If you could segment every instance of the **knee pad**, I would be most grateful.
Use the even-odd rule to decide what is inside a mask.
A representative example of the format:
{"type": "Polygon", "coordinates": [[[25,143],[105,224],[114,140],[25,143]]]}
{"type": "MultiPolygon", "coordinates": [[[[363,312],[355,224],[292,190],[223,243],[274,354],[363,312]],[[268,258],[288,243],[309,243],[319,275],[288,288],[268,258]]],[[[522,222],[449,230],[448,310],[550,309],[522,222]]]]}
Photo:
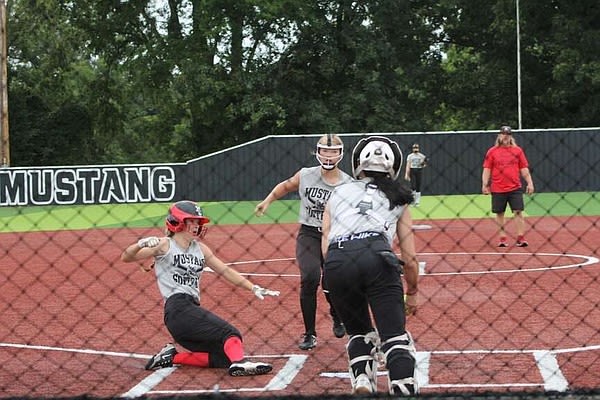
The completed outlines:
{"type": "Polygon", "coordinates": [[[354,335],[350,337],[346,347],[349,363],[349,371],[353,393],[357,387],[358,382],[364,383],[364,377],[368,379],[370,387],[369,392],[374,394],[377,390],[377,362],[375,356],[377,348],[375,337],[379,338],[374,332],[367,335],[354,335]]]}
{"type": "Polygon", "coordinates": [[[388,388],[390,394],[409,396],[418,393],[417,381],[414,377],[416,358],[416,351],[413,340],[408,330],[405,334],[388,339],[381,345],[388,371],[388,388]]]}

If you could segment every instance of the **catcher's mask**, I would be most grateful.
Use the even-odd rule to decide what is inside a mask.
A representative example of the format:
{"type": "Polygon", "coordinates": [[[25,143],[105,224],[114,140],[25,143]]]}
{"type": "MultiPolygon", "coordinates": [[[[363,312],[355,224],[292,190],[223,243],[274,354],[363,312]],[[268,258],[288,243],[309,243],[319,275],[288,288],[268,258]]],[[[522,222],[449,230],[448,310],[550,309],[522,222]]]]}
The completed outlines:
{"type": "Polygon", "coordinates": [[[168,231],[173,233],[182,232],[189,228],[189,232],[196,236],[203,236],[206,230],[205,224],[210,222],[209,218],[204,216],[202,210],[198,205],[191,201],[184,200],[174,203],[170,208],[165,222],[168,231]],[[198,220],[198,225],[193,225],[187,228],[186,221],[189,220],[198,220]]]}
{"type": "Polygon", "coordinates": [[[399,145],[395,142],[387,138],[379,136],[371,136],[360,140],[354,148],[352,155],[352,165],[354,178],[358,178],[359,174],[363,171],[385,172],[392,180],[397,179],[401,169],[403,158],[399,145]]]}
{"type": "Polygon", "coordinates": [[[315,154],[318,161],[322,167],[327,170],[331,170],[335,168],[340,161],[342,160],[343,156],[343,143],[339,136],[332,134],[327,134],[320,138],[317,144],[317,148],[315,154]],[[321,155],[321,149],[339,150],[339,155],[333,156],[325,156],[321,155]]]}

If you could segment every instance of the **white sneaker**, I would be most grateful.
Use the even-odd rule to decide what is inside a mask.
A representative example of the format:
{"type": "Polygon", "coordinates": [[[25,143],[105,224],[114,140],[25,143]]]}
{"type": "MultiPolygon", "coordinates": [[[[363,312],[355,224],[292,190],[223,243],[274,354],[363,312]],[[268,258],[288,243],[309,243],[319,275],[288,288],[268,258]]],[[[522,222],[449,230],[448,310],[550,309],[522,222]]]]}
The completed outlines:
{"type": "Polygon", "coordinates": [[[232,363],[228,370],[229,375],[234,376],[249,376],[266,374],[272,371],[272,365],[267,363],[260,362],[240,361],[241,362],[232,363]]]}
{"type": "Polygon", "coordinates": [[[370,380],[366,374],[360,374],[356,379],[354,383],[354,386],[352,392],[354,394],[368,394],[373,393],[373,390],[372,385],[370,380]]]}

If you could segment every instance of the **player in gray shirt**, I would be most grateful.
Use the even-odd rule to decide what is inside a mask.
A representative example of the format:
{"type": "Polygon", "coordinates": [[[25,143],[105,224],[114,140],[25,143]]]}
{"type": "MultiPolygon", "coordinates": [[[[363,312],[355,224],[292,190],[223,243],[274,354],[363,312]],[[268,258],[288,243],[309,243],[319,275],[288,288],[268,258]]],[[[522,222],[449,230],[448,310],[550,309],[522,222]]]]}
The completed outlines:
{"type": "MultiPolygon", "coordinates": [[[[321,137],[317,143],[316,157],[321,166],[302,168],[290,178],[277,184],[263,201],[256,206],[255,211],[256,216],[262,216],[272,202],[291,192],[298,191],[301,200],[299,215],[300,226],[296,241],[296,258],[299,265],[301,278],[300,303],[305,330],[298,345],[301,350],[309,350],[317,346],[316,318],[317,304],[317,291],[321,281],[323,260],[320,247],[323,212],[330,195],[334,188],[353,179],[337,167],[343,156],[343,143],[338,135],[328,134],[321,137]]],[[[330,301],[326,284],[322,281],[323,291],[327,300],[330,304],[330,311],[333,321],[333,332],[336,337],[340,338],[345,335],[345,329],[330,301]]]]}
{"type": "Polygon", "coordinates": [[[420,152],[420,147],[418,143],[414,143],[412,147],[412,152],[407,157],[406,164],[405,179],[410,181],[412,191],[415,198],[414,205],[418,207],[420,205],[423,169],[427,166],[428,160],[424,154],[420,152]]]}
{"type": "Polygon", "coordinates": [[[167,236],[142,238],[125,249],[121,256],[123,262],[133,262],[151,258],[155,261],[150,268],[143,268],[147,273],[154,269],[158,286],[164,301],[164,323],[175,341],[190,352],[178,352],[173,344],[169,343],[158,353],[152,357],[144,367],[148,370],[171,367],[175,364],[228,369],[229,374],[233,376],[244,376],[265,374],[272,370],[271,364],[260,362],[252,362],[245,359],[242,336],[237,328],[200,305],[200,280],[205,267],[209,267],[234,285],[251,290],[261,301],[266,296],[278,296],[279,292],[266,289],[256,285],[222,262],[205,243],[200,241],[204,234],[209,219],[203,215],[201,208],[191,201],[179,201],[170,206],[166,221],[167,236]]]}

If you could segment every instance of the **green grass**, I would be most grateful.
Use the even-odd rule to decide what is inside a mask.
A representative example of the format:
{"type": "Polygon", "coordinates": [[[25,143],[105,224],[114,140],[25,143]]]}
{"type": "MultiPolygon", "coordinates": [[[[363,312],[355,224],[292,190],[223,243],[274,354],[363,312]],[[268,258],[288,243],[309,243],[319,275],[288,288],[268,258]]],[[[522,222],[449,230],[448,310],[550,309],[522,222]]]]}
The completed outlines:
{"type": "MultiPolygon", "coordinates": [[[[572,192],[570,193],[542,193],[530,195],[525,195],[525,215],[530,216],[600,216],[600,193],[588,192],[572,192]]],[[[423,196],[421,206],[413,209],[413,219],[483,218],[493,216],[491,212],[491,196],[477,195],[459,195],[455,196],[423,196]]],[[[510,208],[507,208],[507,216],[511,215],[510,208]]]]}
{"type": "MultiPolygon", "coordinates": [[[[162,226],[169,203],[149,204],[99,205],[74,206],[0,207],[0,232],[18,232],[130,227],[137,228],[162,226]]],[[[257,202],[218,202],[201,204],[205,213],[214,225],[272,223],[297,223],[299,200],[280,200],[270,205],[267,215],[260,218],[254,216],[253,211],[257,202]]],[[[580,192],[576,193],[543,193],[525,196],[527,216],[600,216],[600,197],[599,193],[580,192]]],[[[487,218],[492,216],[490,209],[491,196],[475,195],[455,195],[451,196],[423,196],[421,206],[413,209],[413,219],[487,218]]]]}

